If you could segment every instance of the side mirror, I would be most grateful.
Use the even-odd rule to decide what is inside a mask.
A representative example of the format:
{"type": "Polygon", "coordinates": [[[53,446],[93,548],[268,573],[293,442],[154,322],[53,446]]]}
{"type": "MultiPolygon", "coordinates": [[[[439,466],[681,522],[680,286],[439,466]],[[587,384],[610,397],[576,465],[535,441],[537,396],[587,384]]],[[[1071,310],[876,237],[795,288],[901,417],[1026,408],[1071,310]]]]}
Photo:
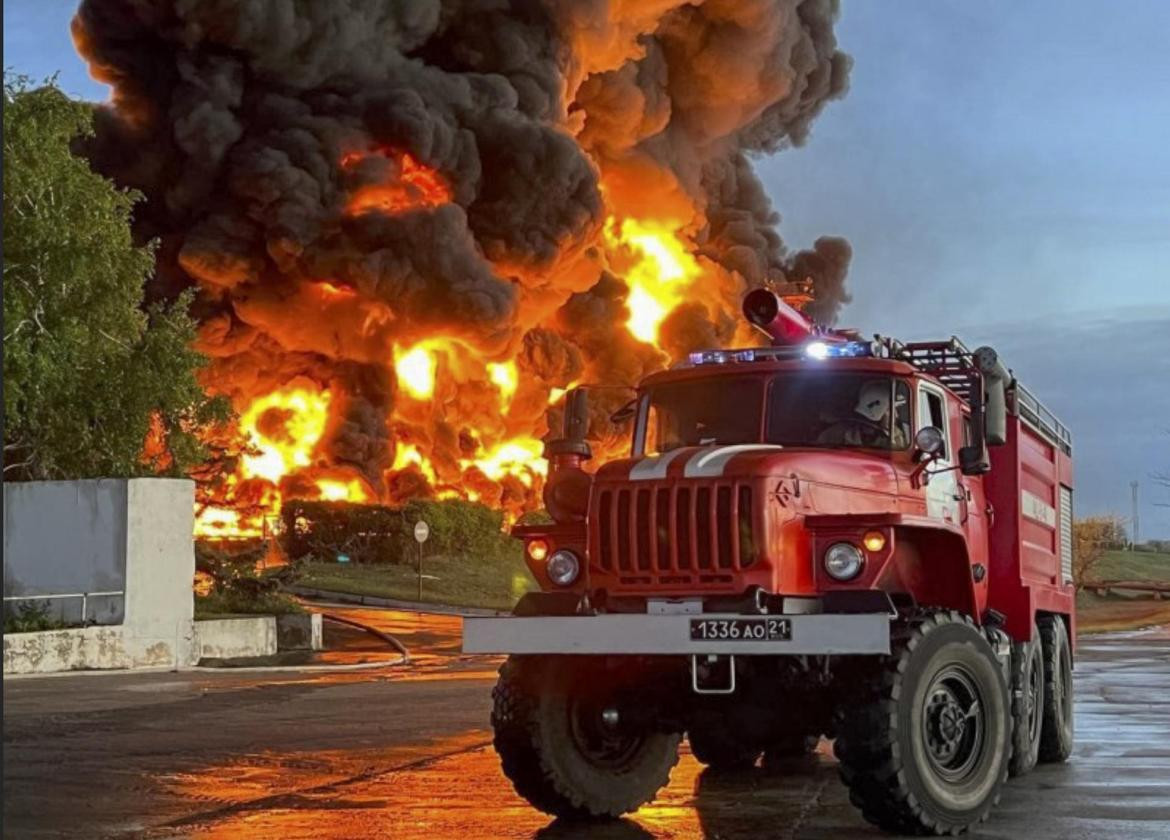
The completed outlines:
{"type": "Polygon", "coordinates": [[[928,456],[927,460],[933,460],[941,455],[944,445],[944,437],[942,432],[938,427],[928,426],[917,431],[914,440],[915,448],[917,452],[928,456]]]}

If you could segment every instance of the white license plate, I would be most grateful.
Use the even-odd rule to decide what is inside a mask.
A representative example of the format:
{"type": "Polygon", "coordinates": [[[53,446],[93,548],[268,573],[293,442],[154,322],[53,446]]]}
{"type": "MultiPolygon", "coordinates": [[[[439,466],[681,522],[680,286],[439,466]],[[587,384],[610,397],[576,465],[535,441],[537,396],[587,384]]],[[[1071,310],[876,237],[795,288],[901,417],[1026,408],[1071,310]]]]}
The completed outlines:
{"type": "Polygon", "coordinates": [[[691,641],[785,641],[791,639],[791,623],[789,619],[768,617],[758,618],[716,619],[692,619],[689,624],[691,641]]]}

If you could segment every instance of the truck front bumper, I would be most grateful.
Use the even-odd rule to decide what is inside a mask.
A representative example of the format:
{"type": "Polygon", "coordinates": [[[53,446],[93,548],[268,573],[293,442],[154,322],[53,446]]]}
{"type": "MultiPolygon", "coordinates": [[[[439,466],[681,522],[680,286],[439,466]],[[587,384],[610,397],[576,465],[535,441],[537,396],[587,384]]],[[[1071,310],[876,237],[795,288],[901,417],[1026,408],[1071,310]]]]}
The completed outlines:
{"type": "Polygon", "coordinates": [[[482,654],[562,654],[697,655],[710,654],[769,655],[889,654],[890,615],[886,613],[774,615],[769,617],[790,622],[786,639],[693,639],[691,620],[742,620],[747,616],[726,614],[637,614],[584,616],[494,617],[467,617],[463,619],[463,652],[482,654]]]}

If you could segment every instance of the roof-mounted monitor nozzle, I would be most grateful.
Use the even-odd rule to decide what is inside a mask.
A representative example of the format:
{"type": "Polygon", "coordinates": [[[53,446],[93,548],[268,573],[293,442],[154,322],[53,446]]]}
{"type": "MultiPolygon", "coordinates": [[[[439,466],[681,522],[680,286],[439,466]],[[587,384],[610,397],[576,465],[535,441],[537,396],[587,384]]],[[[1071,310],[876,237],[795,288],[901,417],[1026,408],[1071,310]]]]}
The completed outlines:
{"type": "Polygon", "coordinates": [[[788,304],[772,290],[765,288],[758,288],[748,293],[744,298],[742,307],[744,315],[750,323],[769,337],[773,346],[790,346],[802,344],[817,334],[817,329],[813,323],[800,312],[788,304]]]}

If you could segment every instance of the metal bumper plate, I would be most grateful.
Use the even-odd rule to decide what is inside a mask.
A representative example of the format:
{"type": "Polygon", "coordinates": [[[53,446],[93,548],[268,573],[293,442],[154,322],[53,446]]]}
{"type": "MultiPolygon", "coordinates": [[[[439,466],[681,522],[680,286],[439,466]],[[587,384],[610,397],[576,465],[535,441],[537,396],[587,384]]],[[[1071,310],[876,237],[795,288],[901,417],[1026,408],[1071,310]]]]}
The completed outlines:
{"type": "MultiPolygon", "coordinates": [[[[628,654],[651,655],[734,654],[738,655],[825,654],[888,654],[890,617],[885,613],[867,614],[816,614],[779,616],[791,622],[791,638],[753,641],[691,639],[690,615],[610,614],[595,616],[549,617],[465,617],[463,621],[463,652],[493,654],[628,654]]],[[[743,615],[703,614],[704,619],[743,619],[743,615]]]]}

